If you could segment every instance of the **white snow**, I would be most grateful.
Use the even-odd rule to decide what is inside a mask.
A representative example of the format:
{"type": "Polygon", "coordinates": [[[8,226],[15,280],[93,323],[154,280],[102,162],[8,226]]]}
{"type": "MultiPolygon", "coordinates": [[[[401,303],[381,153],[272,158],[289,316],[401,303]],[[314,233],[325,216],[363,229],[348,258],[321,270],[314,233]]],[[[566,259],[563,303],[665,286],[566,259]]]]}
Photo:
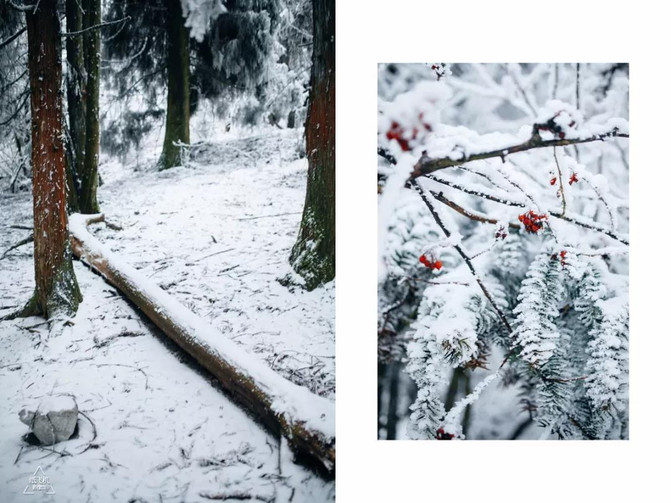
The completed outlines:
{"type": "MultiPolygon", "coordinates": [[[[83,501],[131,500],[206,501],[208,496],[244,496],[263,500],[332,501],[335,485],[291,461],[291,454],[281,451],[279,442],[226,396],[212,377],[205,373],[99,277],[78,261],[74,268],[85,299],[71,325],[51,331],[40,317],[0,323],[0,374],[3,382],[0,399],[5,405],[0,416],[0,480],[6,489],[2,501],[23,501],[27,482],[39,464],[55,489],[54,502],[67,495],[80,495],[83,501]],[[45,395],[74,394],[81,411],[91,419],[97,433],[83,415],[79,420],[79,437],[57,445],[59,451],[73,454],[64,456],[25,444],[21,437],[29,429],[19,421],[18,412],[45,395]]],[[[267,130],[210,137],[207,144],[191,154],[191,166],[157,173],[149,160],[156,158],[161,145],[146,146],[136,170],[102,158],[101,174],[105,183],[98,192],[107,220],[123,226],[120,232],[97,225],[89,227],[102,247],[109,248],[127,263],[114,265],[138,270],[154,284],[151,293],[179,314],[182,323],[196,325],[206,343],[232,356],[257,377],[274,382],[275,405],[293,413],[309,401],[313,420],[333,433],[334,367],[334,282],[310,292],[280,285],[277,280],[291,274],[287,259],[298,230],[304,197],[307,162],[295,158],[302,131],[267,130]],[[277,378],[270,368],[296,384],[277,378]]],[[[0,264],[0,317],[29,299],[33,286],[32,244],[12,251],[0,264]]],[[[7,216],[0,237],[2,251],[30,232],[6,227],[10,225],[32,225],[31,194],[0,194],[0,207],[7,216]]]]}

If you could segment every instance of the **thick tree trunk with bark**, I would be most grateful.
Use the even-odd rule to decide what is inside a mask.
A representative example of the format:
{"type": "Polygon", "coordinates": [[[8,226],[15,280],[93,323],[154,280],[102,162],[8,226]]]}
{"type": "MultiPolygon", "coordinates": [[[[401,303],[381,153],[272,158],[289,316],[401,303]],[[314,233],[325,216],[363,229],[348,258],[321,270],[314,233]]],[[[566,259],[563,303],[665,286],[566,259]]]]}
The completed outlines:
{"type": "Polygon", "coordinates": [[[69,242],[66,203],[65,154],[62,138],[62,102],[60,93],[61,71],[61,33],[56,0],[41,0],[36,9],[27,11],[26,18],[28,37],[28,60],[30,83],[34,217],[34,255],[36,288],[34,296],[22,314],[43,314],[49,318],[58,313],[73,314],[82,298],[73,270],[69,242]]]}
{"type": "MultiPolygon", "coordinates": [[[[81,173],[82,186],[80,196],[80,212],[85,213],[99,213],[99,208],[97,199],[100,128],[99,121],[100,51],[100,29],[92,29],[83,33],[84,58],[86,73],[86,98],[85,147],[84,160],[81,173]]],[[[100,0],[84,0],[85,29],[101,23],[101,7],[100,0]]]]}
{"type": "Polygon", "coordinates": [[[167,169],[182,164],[180,152],[180,147],[176,143],[190,143],[189,126],[190,113],[189,100],[189,41],[188,32],[184,24],[185,20],[182,15],[180,0],[168,0],[167,34],[168,38],[166,63],[168,75],[168,87],[166,129],[162,153],[158,169],[167,169]]]}
{"type": "Polygon", "coordinates": [[[333,279],[335,275],[335,0],[313,0],[313,23],[314,29],[311,83],[308,114],[306,126],[306,144],[309,166],[306,198],[298,240],[292,249],[290,260],[295,270],[305,279],[306,287],[310,290],[333,279]]]}
{"type": "MultiPolygon", "coordinates": [[[[83,34],[66,37],[67,69],[67,95],[70,150],[71,154],[68,164],[68,184],[69,188],[68,199],[71,212],[79,212],[80,182],[83,171],[85,152],[86,126],[86,74],[84,62],[83,34]]],[[[79,0],[66,0],[67,31],[71,33],[81,31],[83,27],[83,10],[79,0]]]]}
{"type": "Polygon", "coordinates": [[[273,433],[287,438],[291,447],[298,455],[309,459],[321,469],[332,475],[335,464],[335,432],[334,428],[335,410],[333,402],[312,393],[307,389],[290,382],[270,369],[264,362],[247,353],[213,327],[205,322],[174,299],[167,293],[114,255],[107,247],[96,240],[86,229],[87,224],[103,221],[102,215],[94,216],[71,215],[71,240],[74,253],[101,274],[106,280],[117,288],[153,321],[163,333],[175,342],[218,379],[234,400],[246,408],[273,433]]]}

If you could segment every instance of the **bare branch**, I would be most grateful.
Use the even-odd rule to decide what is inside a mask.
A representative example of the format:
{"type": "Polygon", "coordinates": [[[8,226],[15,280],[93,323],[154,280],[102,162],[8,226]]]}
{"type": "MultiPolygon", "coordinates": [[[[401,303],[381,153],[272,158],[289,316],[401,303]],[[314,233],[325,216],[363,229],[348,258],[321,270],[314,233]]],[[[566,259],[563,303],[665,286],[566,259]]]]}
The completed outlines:
{"type": "Polygon", "coordinates": [[[87,32],[93,30],[127,21],[131,19],[131,16],[127,16],[121,19],[105,22],[88,27],[84,29],[73,32],[64,32],[60,35],[66,37],[77,36],[87,32]]]}
{"type": "MultiPolygon", "coordinates": [[[[456,203],[446,198],[442,192],[438,192],[430,191],[433,197],[437,200],[451,208],[469,219],[483,223],[497,224],[500,222],[493,218],[467,210],[456,203]]],[[[520,229],[519,224],[508,223],[508,226],[513,228],[520,229]]]]}
{"type": "Polygon", "coordinates": [[[563,177],[559,161],[558,160],[556,152],[556,147],[553,147],[553,153],[554,159],[557,167],[559,183],[559,190],[561,195],[562,203],[562,215],[566,214],[566,201],[563,183],[563,177]]]}
{"type": "Polygon", "coordinates": [[[25,26],[22,28],[14,34],[9,37],[5,40],[1,42],[0,43],[0,49],[1,49],[12,42],[13,41],[20,36],[25,32],[27,28],[25,26]]]}

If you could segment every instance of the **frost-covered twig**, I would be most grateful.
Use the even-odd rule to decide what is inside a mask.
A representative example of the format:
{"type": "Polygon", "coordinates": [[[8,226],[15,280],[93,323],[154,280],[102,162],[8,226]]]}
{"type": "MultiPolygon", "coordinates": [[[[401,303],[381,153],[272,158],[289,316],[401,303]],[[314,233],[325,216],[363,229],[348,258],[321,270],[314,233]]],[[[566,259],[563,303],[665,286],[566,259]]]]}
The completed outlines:
{"type": "Polygon", "coordinates": [[[132,16],[127,16],[121,19],[109,21],[94,25],[78,31],[61,33],[61,36],[68,37],[77,36],[90,31],[104,27],[124,22],[130,20],[132,16]]]}
{"type": "MultiPolygon", "coordinates": [[[[580,216],[571,214],[566,214],[562,215],[561,211],[555,210],[548,210],[549,214],[554,217],[594,231],[602,233],[626,245],[630,245],[628,238],[591,220],[587,220],[580,216]]],[[[490,192],[484,189],[473,190],[465,186],[454,182],[439,178],[434,175],[428,175],[426,178],[451,187],[466,193],[484,198],[497,203],[522,208],[526,206],[523,202],[501,197],[490,192]]]]}
{"type": "MultiPolygon", "coordinates": [[[[512,334],[512,329],[504,314],[494,301],[492,296],[477,273],[469,257],[458,243],[453,247],[465,262],[469,270],[476,280],[481,290],[508,331],[512,334]]],[[[416,180],[412,179],[410,184],[418,193],[430,212],[432,216],[447,238],[450,238],[451,232],[446,228],[432,203],[420,185],[416,180]]]]}
{"type": "Polygon", "coordinates": [[[495,158],[503,158],[511,154],[541,148],[571,145],[605,140],[607,138],[618,137],[629,138],[629,133],[620,133],[618,128],[616,127],[606,133],[594,135],[584,138],[571,138],[543,140],[539,134],[538,124],[535,124],[533,133],[530,139],[520,144],[485,152],[471,154],[461,159],[455,160],[448,156],[443,158],[431,159],[424,156],[418,161],[410,175],[411,179],[426,175],[445,168],[457,166],[471,161],[495,158]]]}
{"type": "Polygon", "coordinates": [[[561,196],[562,202],[562,211],[561,216],[565,215],[566,211],[566,199],[564,189],[563,180],[563,176],[560,164],[557,155],[556,151],[556,147],[553,147],[553,153],[554,159],[557,167],[559,183],[559,191],[561,196]]]}
{"type": "MultiPolygon", "coordinates": [[[[442,192],[438,192],[430,191],[434,198],[462,215],[472,220],[483,223],[498,224],[498,220],[476,212],[468,210],[459,205],[453,201],[450,200],[445,197],[442,192]]],[[[520,229],[520,225],[513,223],[509,223],[508,226],[513,228],[520,229]]]]}

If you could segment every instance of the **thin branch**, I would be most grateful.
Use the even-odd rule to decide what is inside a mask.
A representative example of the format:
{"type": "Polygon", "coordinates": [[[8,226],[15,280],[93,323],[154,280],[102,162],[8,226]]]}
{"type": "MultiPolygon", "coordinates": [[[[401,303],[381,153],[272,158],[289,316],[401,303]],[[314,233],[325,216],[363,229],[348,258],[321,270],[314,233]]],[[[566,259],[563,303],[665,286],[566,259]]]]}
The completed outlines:
{"type": "Polygon", "coordinates": [[[30,94],[29,92],[25,92],[23,99],[20,104],[15,110],[9,118],[1,123],[0,122],[0,126],[5,126],[15,119],[22,110],[23,109],[30,94]]]}
{"type": "Polygon", "coordinates": [[[474,190],[455,182],[448,180],[439,178],[434,175],[426,175],[425,177],[428,179],[436,182],[456,189],[469,194],[487,199],[498,203],[510,206],[523,207],[527,206],[523,203],[518,201],[513,201],[508,199],[504,199],[484,190],[474,190]]]}
{"type": "Polygon", "coordinates": [[[20,36],[25,32],[27,28],[25,26],[22,28],[14,34],[9,37],[5,40],[1,42],[0,43],[0,49],[1,49],[12,42],[13,41],[20,36]]]}
{"type": "Polygon", "coordinates": [[[88,27],[84,29],[73,32],[65,32],[61,33],[61,36],[68,37],[77,36],[86,32],[108,26],[124,22],[130,20],[132,16],[127,16],[121,19],[105,22],[88,27]]]}
{"type": "Polygon", "coordinates": [[[405,276],[409,280],[422,282],[433,285],[452,285],[467,286],[471,286],[470,283],[454,281],[441,282],[439,281],[432,281],[425,279],[413,276],[405,276]]]}
{"type": "Polygon", "coordinates": [[[580,108],[580,63],[576,63],[576,109],[579,110],[580,108]]]}
{"type": "MultiPolygon", "coordinates": [[[[509,333],[512,333],[512,329],[504,314],[495,303],[493,298],[477,273],[470,259],[461,246],[457,244],[453,247],[465,262],[486,298],[490,303],[509,333]]],[[[409,183],[418,193],[430,212],[432,216],[447,238],[450,238],[451,234],[445,226],[429,198],[416,180],[412,179],[409,183]]]]}
{"type": "Polygon", "coordinates": [[[486,152],[472,154],[459,160],[454,160],[449,157],[434,159],[424,157],[419,160],[414,169],[410,175],[410,179],[412,179],[432,173],[441,169],[457,166],[473,161],[494,158],[504,158],[510,154],[540,148],[562,146],[578,144],[604,140],[610,137],[621,137],[628,138],[629,134],[620,133],[619,129],[615,128],[607,133],[592,136],[585,138],[543,140],[539,134],[539,124],[535,124],[533,133],[530,139],[520,144],[508,147],[486,152]]]}
{"type": "Polygon", "coordinates": [[[31,233],[28,237],[23,239],[17,243],[11,246],[0,256],[0,260],[4,259],[7,254],[11,251],[33,241],[35,236],[31,233]]]}
{"type": "MultiPolygon", "coordinates": [[[[462,215],[472,220],[484,223],[496,224],[501,223],[496,219],[487,217],[487,216],[473,212],[464,208],[453,201],[450,200],[445,197],[442,192],[438,192],[430,191],[433,197],[437,200],[451,208],[462,215]]],[[[520,229],[519,224],[508,223],[508,226],[513,228],[520,229]]]]}
{"type": "Polygon", "coordinates": [[[7,84],[1,89],[0,90],[0,94],[4,93],[5,91],[15,84],[20,80],[27,74],[28,70],[26,68],[17,78],[7,84]]]}
{"type": "Polygon", "coordinates": [[[554,159],[557,167],[559,183],[559,190],[561,195],[562,203],[562,217],[566,212],[566,201],[563,183],[563,178],[561,169],[560,164],[557,157],[556,151],[556,147],[553,147],[553,153],[554,159]]]}
{"type": "Polygon", "coordinates": [[[8,0],[8,4],[13,8],[22,12],[27,12],[31,10],[36,11],[39,4],[39,0],[36,4],[26,5],[21,4],[17,4],[12,0],[8,0]]]}
{"type": "Polygon", "coordinates": [[[524,101],[531,111],[533,116],[537,116],[537,112],[535,108],[531,103],[528,97],[526,92],[513,71],[511,71],[511,65],[509,64],[504,67],[511,78],[513,82],[516,86],[522,97],[524,101]]]}
{"type": "MultiPolygon", "coordinates": [[[[588,221],[582,220],[578,215],[562,215],[561,211],[553,210],[547,212],[554,217],[594,231],[602,233],[628,246],[630,241],[616,232],[608,229],[592,221],[588,221]]],[[[472,195],[479,196],[497,203],[515,207],[527,207],[524,203],[507,199],[494,195],[483,190],[473,190],[456,183],[438,178],[434,175],[427,175],[426,178],[451,187],[472,195]]]]}
{"type": "Polygon", "coordinates": [[[552,99],[556,99],[557,95],[558,84],[559,78],[559,65],[560,64],[556,63],[554,69],[555,73],[555,77],[552,95],[552,99]]]}

